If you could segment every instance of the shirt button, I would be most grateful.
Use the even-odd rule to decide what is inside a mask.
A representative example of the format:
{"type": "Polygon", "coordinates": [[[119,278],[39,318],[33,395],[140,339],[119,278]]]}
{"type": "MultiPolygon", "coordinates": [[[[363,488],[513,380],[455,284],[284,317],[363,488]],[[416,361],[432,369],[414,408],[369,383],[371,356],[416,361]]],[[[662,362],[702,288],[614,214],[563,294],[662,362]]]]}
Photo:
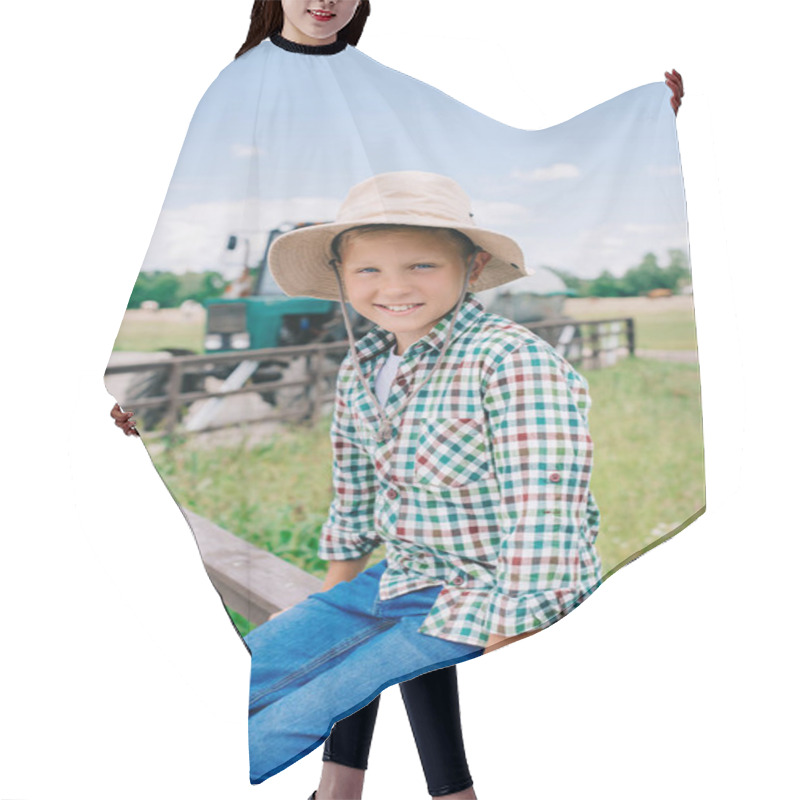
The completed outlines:
{"type": "Polygon", "coordinates": [[[556,472],[554,472],[549,475],[549,481],[553,483],[557,483],[561,482],[561,477],[560,473],[556,472]]]}
{"type": "Polygon", "coordinates": [[[464,582],[464,578],[461,576],[457,576],[452,581],[453,585],[457,586],[461,586],[464,582]]]}
{"type": "Polygon", "coordinates": [[[406,379],[402,377],[397,377],[396,381],[399,386],[405,386],[406,382],[406,379]]]}
{"type": "Polygon", "coordinates": [[[393,500],[397,498],[398,494],[398,493],[394,488],[387,490],[387,494],[388,498],[393,500]]]}

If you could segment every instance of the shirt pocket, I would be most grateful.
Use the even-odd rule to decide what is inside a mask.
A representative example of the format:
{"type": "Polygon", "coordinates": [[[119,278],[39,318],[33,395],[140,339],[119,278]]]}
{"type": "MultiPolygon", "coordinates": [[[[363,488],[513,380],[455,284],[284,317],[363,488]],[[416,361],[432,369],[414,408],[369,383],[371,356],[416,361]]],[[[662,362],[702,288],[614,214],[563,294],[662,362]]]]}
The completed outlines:
{"type": "Polygon", "coordinates": [[[487,479],[493,475],[491,456],[481,419],[471,418],[442,418],[427,421],[422,428],[417,444],[414,461],[414,480],[417,484],[454,488],[464,486],[487,479]]]}

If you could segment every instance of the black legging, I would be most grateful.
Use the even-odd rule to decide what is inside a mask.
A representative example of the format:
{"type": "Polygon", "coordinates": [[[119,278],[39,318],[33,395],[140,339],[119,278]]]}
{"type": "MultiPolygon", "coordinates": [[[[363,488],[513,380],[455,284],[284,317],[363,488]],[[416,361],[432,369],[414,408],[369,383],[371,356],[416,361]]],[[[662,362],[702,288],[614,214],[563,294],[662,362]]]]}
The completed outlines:
{"type": "MultiPolygon", "coordinates": [[[[473,785],[466,759],[461,728],[456,668],[452,666],[422,674],[415,679],[399,684],[430,794],[434,797],[461,791],[473,785]]],[[[323,759],[354,768],[366,770],[380,698],[379,696],[361,710],[335,724],[324,746],[323,759]]]]}

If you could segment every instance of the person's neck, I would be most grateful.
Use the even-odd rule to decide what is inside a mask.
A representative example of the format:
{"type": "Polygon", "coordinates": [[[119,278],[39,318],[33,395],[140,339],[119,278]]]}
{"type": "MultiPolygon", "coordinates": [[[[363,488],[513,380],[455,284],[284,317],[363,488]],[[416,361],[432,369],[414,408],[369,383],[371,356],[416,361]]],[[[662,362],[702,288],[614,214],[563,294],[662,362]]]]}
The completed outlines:
{"type": "MultiPolygon", "coordinates": [[[[348,45],[347,40],[343,38],[335,38],[333,41],[326,44],[321,44],[321,40],[313,40],[315,44],[303,44],[297,41],[292,40],[281,33],[275,33],[270,36],[270,40],[273,44],[282,49],[289,52],[310,55],[334,55],[343,51],[348,45]]],[[[308,39],[311,37],[303,37],[308,39]]]]}
{"type": "Polygon", "coordinates": [[[310,47],[323,46],[332,44],[337,41],[337,35],[335,34],[324,39],[316,39],[305,34],[288,20],[285,19],[282,31],[280,35],[285,39],[296,44],[310,47]]]}

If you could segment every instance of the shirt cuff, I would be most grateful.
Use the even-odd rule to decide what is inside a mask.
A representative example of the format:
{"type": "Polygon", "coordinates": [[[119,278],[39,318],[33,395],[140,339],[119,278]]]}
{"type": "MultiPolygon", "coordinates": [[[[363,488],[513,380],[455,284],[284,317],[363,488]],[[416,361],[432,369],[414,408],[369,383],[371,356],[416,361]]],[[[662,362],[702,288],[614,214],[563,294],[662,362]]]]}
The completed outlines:
{"type": "Polygon", "coordinates": [[[319,542],[318,555],[320,559],[328,561],[335,560],[349,560],[359,558],[373,551],[380,542],[379,538],[352,531],[323,527],[319,542]]]}
{"type": "Polygon", "coordinates": [[[518,595],[509,595],[494,588],[487,599],[487,628],[489,633],[506,637],[510,637],[535,630],[539,630],[549,626],[577,607],[593,590],[580,592],[574,589],[554,590],[518,595]]]}

